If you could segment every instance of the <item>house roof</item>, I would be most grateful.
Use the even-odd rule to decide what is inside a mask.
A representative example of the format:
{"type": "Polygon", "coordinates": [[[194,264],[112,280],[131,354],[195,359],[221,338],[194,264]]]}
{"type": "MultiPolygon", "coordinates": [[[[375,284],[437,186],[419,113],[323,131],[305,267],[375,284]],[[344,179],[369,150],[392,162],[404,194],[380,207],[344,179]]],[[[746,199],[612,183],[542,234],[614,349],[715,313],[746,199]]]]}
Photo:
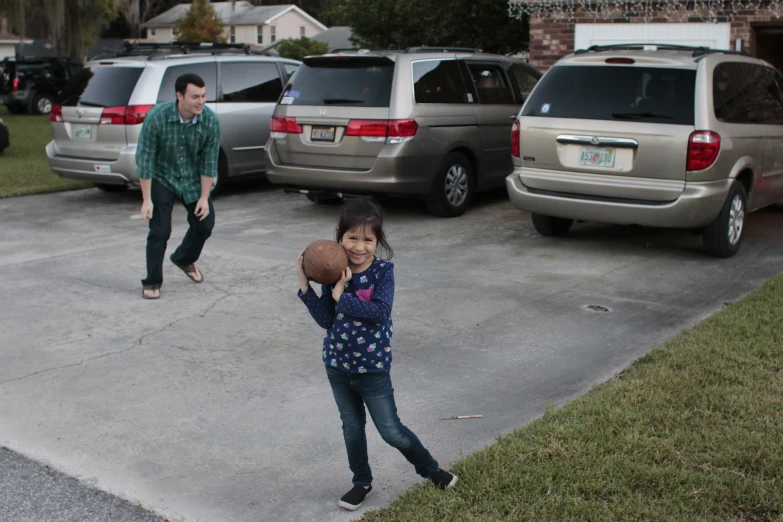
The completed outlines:
{"type": "MultiPolygon", "coordinates": [[[[298,7],[292,4],[264,6],[254,6],[245,0],[235,2],[232,9],[232,2],[212,2],[211,5],[226,25],[260,25],[272,23],[276,19],[290,11],[295,11],[322,30],[326,31],[327,27],[298,7]]],[[[170,27],[175,26],[180,18],[186,15],[192,4],[184,3],[175,6],[141,25],[145,28],[170,27]]]]}

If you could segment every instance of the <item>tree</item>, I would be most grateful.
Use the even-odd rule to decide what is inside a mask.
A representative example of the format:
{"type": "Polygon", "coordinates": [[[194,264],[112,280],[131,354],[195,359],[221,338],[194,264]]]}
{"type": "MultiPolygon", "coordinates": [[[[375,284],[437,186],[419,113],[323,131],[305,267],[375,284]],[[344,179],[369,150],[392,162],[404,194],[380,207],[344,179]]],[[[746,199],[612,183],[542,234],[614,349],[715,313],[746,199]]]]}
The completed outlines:
{"type": "Polygon", "coordinates": [[[224,24],[214,9],[207,0],[194,0],[188,11],[177,23],[178,40],[188,42],[202,42],[211,43],[216,40],[224,44],[226,40],[223,36],[224,24]]]}
{"type": "Polygon", "coordinates": [[[354,42],[363,47],[378,48],[402,48],[414,46],[447,46],[476,47],[488,52],[504,53],[518,51],[527,48],[529,30],[527,20],[519,20],[509,17],[506,2],[495,0],[342,0],[338,8],[338,18],[354,29],[354,42]]]}
{"type": "Polygon", "coordinates": [[[305,56],[318,55],[328,53],[328,48],[327,44],[313,40],[307,37],[302,37],[298,39],[284,39],[276,46],[275,50],[283,57],[302,61],[305,56]]]}

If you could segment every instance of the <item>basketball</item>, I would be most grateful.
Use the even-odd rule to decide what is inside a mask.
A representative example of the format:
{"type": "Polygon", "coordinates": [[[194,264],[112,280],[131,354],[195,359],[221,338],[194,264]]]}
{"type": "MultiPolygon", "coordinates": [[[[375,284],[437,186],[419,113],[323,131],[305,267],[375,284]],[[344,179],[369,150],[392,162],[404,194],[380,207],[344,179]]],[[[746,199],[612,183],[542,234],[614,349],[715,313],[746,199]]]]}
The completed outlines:
{"type": "Polygon", "coordinates": [[[305,250],[303,256],[303,269],[308,278],[318,283],[323,284],[332,285],[339,281],[348,264],[348,258],[343,248],[339,243],[329,240],[319,240],[310,244],[305,250]]]}

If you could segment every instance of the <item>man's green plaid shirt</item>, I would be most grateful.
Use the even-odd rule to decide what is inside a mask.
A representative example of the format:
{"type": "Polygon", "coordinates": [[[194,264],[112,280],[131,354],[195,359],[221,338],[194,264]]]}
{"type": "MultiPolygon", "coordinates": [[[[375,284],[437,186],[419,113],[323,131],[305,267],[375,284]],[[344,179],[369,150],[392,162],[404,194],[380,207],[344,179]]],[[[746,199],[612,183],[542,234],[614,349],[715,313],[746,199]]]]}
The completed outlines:
{"type": "Polygon", "coordinates": [[[220,136],[219,122],[215,113],[205,106],[195,122],[190,121],[182,123],[175,101],[160,104],[151,109],[145,119],[137,145],[136,158],[139,179],[155,179],[167,188],[182,197],[185,203],[193,203],[199,199],[201,192],[200,176],[214,177],[217,173],[220,136]]]}

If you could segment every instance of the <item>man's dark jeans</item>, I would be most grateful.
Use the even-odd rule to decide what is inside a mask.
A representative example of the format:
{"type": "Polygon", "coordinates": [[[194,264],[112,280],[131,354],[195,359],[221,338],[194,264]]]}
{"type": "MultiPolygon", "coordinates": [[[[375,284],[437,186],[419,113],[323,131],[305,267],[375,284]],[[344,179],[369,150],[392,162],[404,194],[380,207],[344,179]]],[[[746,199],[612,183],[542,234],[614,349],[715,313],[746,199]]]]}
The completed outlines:
{"type": "Polygon", "coordinates": [[[439,469],[437,462],[414,434],[400,422],[397,413],[390,376],[389,372],[373,373],[350,373],[327,367],[327,375],[342,419],[344,439],[348,455],[349,465],[354,474],[353,484],[363,486],[371,485],[373,479],[368,459],[365,429],[366,419],[365,404],[379,433],[386,442],[399,450],[414,467],[416,472],[423,477],[428,477],[439,469]]]}
{"type": "MultiPolygon", "coordinates": [[[[163,265],[167,243],[171,233],[171,220],[174,203],[179,197],[154,179],[151,183],[151,198],[153,205],[152,217],[149,223],[149,231],[146,248],[147,270],[147,278],[141,281],[143,285],[161,285],[163,281],[163,265]]],[[[210,237],[215,221],[213,204],[210,196],[209,200],[209,214],[201,222],[194,214],[196,203],[183,204],[187,211],[187,218],[190,226],[181,243],[172,256],[172,260],[179,266],[186,266],[194,263],[198,260],[206,240],[210,237]]]]}

